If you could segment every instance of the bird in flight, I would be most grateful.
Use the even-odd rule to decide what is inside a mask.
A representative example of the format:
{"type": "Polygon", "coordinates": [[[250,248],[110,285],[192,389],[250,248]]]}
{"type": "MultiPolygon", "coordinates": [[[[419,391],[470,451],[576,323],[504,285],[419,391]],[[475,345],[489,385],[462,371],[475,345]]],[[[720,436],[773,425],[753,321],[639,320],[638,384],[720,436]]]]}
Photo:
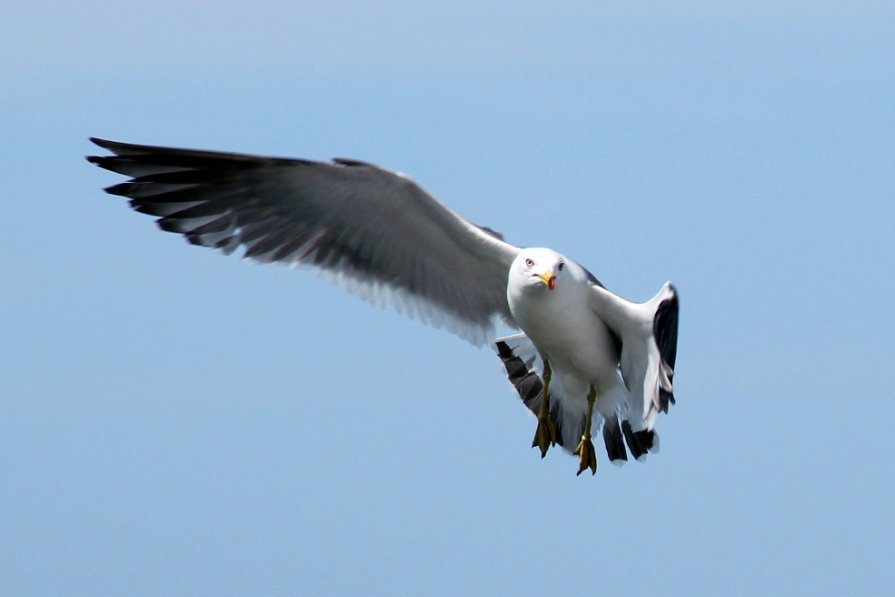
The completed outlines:
{"type": "Polygon", "coordinates": [[[674,403],[673,386],[679,306],[675,288],[667,282],[654,297],[643,303],[632,303],[608,291],[585,267],[549,248],[520,248],[504,241],[502,235],[469,222],[433,197],[406,175],[360,161],[343,159],[326,162],[131,144],[92,138],[108,154],[87,156],[88,161],[130,179],[105,189],[109,194],[127,197],[133,210],[154,216],[162,230],[181,234],[191,243],[231,253],[241,246],[244,257],[263,263],[305,264],[332,275],[333,280],[369,300],[398,307],[426,323],[449,330],[478,346],[492,340],[497,319],[520,331],[492,343],[519,397],[538,419],[532,447],[538,447],[542,458],[556,444],[579,457],[579,472],[598,469],[592,435],[601,430],[609,460],[620,464],[629,452],[637,461],[657,450],[656,417],[674,403]]]}

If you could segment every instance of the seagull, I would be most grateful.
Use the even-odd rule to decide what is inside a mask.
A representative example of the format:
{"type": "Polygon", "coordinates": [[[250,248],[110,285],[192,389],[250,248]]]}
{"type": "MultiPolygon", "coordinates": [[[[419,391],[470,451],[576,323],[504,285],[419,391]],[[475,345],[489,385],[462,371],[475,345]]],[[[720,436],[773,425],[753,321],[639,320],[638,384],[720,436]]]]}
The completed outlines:
{"type": "Polygon", "coordinates": [[[498,320],[519,331],[492,343],[513,388],[538,421],[532,446],[539,449],[542,459],[555,444],[579,457],[578,475],[589,468],[594,475],[598,466],[591,436],[601,428],[608,459],[618,465],[627,460],[627,452],[640,461],[660,447],[654,423],[674,403],[673,380],[676,352],[679,303],[675,286],[666,282],[655,296],[643,303],[632,303],[607,290],[589,271],[571,259],[549,248],[522,248],[509,243],[491,229],[473,224],[434,198],[407,175],[358,160],[337,159],[327,162],[133,144],[90,138],[108,154],[87,156],[87,161],[130,179],[105,189],[109,194],[126,197],[134,210],[156,217],[160,229],[181,234],[190,242],[229,254],[241,247],[244,257],[259,262],[311,266],[347,289],[371,301],[392,306],[428,324],[448,330],[480,347],[493,338],[498,320]]]}

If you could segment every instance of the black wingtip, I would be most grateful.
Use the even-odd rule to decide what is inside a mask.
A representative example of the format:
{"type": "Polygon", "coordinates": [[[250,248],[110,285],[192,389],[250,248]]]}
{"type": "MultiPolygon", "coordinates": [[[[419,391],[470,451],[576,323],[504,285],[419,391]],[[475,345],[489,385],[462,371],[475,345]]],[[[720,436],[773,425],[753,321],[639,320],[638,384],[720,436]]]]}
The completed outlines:
{"type": "Polygon", "coordinates": [[[92,136],[88,138],[90,142],[104,149],[111,149],[120,143],[114,141],[98,137],[92,136]]]}
{"type": "MultiPolygon", "coordinates": [[[[668,381],[672,383],[676,359],[679,310],[679,301],[677,293],[674,287],[670,285],[671,294],[660,303],[656,311],[653,322],[653,333],[662,361],[669,367],[668,381]]],[[[670,405],[675,404],[674,393],[659,387],[659,408],[661,412],[667,413],[670,405]]]]}
{"type": "MultiPolygon", "coordinates": [[[[88,138],[90,142],[104,149],[111,150],[112,146],[114,146],[115,142],[92,136],[88,138]]],[[[109,159],[109,156],[88,155],[84,158],[89,162],[103,168],[107,167],[103,164],[109,159]]]]}
{"type": "MultiPolygon", "coordinates": [[[[132,183],[128,182],[120,183],[102,189],[107,193],[113,195],[125,197],[129,197],[132,187],[132,183]]],[[[101,166],[104,165],[100,162],[94,162],[101,166]]],[[[136,208],[133,202],[131,206],[136,208]]]]}
{"type": "Polygon", "coordinates": [[[672,285],[671,289],[672,294],[660,303],[655,314],[653,324],[653,333],[662,358],[673,369],[675,365],[677,344],[679,308],[679,301],[677,293],[672,285]]]}
{"type": "Polygon", "coordinates": [[[512,383],[523,402],[532,412],[536,412],[540,406],[540,398],[543,387],[540,377],[533,371],[516,355],[511,347],[505,341],[497,341],[495,345],[510,382],[512,383]]]}

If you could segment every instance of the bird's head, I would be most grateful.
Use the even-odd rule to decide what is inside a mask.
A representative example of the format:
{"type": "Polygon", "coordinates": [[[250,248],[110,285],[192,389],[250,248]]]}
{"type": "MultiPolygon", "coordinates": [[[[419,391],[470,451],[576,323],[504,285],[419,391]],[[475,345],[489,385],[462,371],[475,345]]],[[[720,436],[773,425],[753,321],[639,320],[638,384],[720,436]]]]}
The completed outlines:
{"type": "Polygon", "coordinates": [[[516,257],[511,268],[513,274],[517,281],[527,288],[545,289],[549,291],[553,291],[562,284],[565,271],[565,258],[560,254],[550,249],[542,248],[528,248],[521,251],[516,257]]]}

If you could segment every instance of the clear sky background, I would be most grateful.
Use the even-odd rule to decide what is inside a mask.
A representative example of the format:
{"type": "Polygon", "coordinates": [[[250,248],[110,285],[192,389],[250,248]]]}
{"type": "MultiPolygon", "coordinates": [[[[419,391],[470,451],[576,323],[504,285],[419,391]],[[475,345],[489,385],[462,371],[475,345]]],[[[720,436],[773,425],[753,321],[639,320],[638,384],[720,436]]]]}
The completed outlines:
{"type": "Polygon", "coordinates": [[[262,595],[879,594],[892,590],[895,511],[891,431],[895,274],[895,10],[891,2],[563,2],[405,2],[5,2],[0,10],[0,191],[4,223],[0,271],[0,595],[262,595]],[[576,459],[555,451],[542,461],[530,444],[536,423],[517,400],[491,352],[362,301],[307,271],[257,265],[188,245],[100,189],[122,179],[85,163],[90,134],[127,141],[315,158],[352,157],[406,172],[462,215],[502,232],[511,243],[554,247],[589,267],[611,290],[644,301],[670,278],[679,288],[682,308],[675,386],[679,404],[659,419],[662,453],[616,469],[601,451],[598,474],[575,477],[576,459]]]}

